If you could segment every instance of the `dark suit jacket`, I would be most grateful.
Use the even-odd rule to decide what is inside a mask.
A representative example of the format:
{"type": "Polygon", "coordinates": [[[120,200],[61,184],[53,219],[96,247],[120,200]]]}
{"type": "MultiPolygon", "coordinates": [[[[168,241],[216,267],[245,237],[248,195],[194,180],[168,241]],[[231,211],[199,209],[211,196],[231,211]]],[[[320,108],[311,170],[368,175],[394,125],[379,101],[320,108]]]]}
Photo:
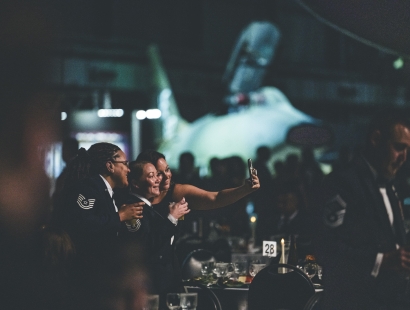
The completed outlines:
{"type": "Polygon", "coordinates": [[[118,235],[121,225],[118,213],[115,209],[113,201],[104,182],[100,176],[96,175],[87,179],[83,179],[65,189],[58,203],[60,207],[61,216],[59,216],[61,224],[70,236],[76,248],[77,256],[81,259],[99,260],[104,258],[106,253],[111,253],[118,242],[118,235]]]}
{"type": "Polygon", "coordinates": [[[376,278],[371,275],[376,259],[376,254],[396,250],[396,244],[402,245],[406,243],[406,239],[403,222],[397,201],[390,200],[395,216],[395,230],[390,224],[384,202],[375,178],[363,157],[357,157],[348,169],[332,173],[325,178],[320,193],[320,200],[322,207],[318,218],[321,228],[317,236],[317,252],[320,263],[324,265],[323,273],[325,289],[325,309],[378,309],[388,305],[393,309],[399,304],[405,285],[404,279],[395,272],[380,271],[376,278]]]}
{"type": "MultiPolygon", "coordinates": [[[[121,235],[126,239],[133,239],[137,241],[143,246],[144,252],[149,269],[149,276],[152,286],[150,292],[155,293],[164,294],[170,292],[179,291],[182,282],[179,265],[176,260],[175,249],[175,239],[171,246],[171,237],[177,233],[178,229],[168,218],[165,218],[151,207],[146,204],[143,208],[143,216],[140,229],[135,232],[129,232],[124,224],[121,235]]],[[[142,201],[136,196],[130,194],[127,198],[126,203],[133,203],[142,201]]]]}

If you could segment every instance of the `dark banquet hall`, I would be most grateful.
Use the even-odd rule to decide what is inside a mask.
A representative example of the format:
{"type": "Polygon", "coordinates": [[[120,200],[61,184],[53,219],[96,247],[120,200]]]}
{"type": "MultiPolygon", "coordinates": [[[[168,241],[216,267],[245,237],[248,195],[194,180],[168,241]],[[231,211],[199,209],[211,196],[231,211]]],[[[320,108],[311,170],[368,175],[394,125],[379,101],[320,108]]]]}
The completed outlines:
{"type": "Polygon", "coordinates": [[[397,310],[410,309],[410,162],[406,161],[410,146],[410,3],[405,0],[218,0],[2,0],[0,14],[0,162],[0,309],[23,310],[397,310]]]}

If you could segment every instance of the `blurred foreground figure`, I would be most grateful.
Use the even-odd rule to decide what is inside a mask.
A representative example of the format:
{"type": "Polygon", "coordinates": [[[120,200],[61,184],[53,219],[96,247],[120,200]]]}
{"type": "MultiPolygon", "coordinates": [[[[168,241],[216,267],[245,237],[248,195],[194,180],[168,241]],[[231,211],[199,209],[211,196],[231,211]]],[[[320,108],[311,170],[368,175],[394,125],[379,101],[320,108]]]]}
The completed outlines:
{"type": "Polygon", "coordinates": [[[58,119],[52,98],[43,89],[44,74],[47,68],[46,49],[50,36],[48,32],[51,27],[42,11],[30,2],[18,1],[3,1],[0,13],[0,138],[2,146],[0,150],[0,301],[0,309],[47,309],[46,293],[44,287],[41,257],[41,226],[47,221],[50,209],[49,192],[49,181],[45,173],[43,152],[54,139],[56,128],[54,121],[58,119]]]}
{"type": "Polygon", "coordinates": [[[410,273],[410,255],[403,223],[403,214],[400,200],[393,184],[398,171],[406,160],[410,144],[410,121],[401,114],[390,111],[382,111],[371,122],[367,136],[364,152],[352,160],[349,167],[343,171],[339,170],[328,175],[323,183],[320,200],[322,204],[321,217],[323,228],[318,235],[318,256],[324,267],[323,272],[325,291],[323,308],[329,309],[409,309],[408,280],[410,273]]]}

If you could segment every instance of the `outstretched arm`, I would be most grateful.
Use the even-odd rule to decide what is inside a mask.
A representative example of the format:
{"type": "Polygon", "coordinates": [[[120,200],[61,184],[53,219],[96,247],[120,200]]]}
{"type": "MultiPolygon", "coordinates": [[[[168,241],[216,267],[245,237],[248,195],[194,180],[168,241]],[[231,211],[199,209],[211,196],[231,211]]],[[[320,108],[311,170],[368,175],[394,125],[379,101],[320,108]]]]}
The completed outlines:
{"type": "Polygon", "coordinates": [[[218,192],[210,192],[188,184],[176,184],[174,189],[173,198],[174,201],[180,201],[184,197],[189,204],[191,209],[198,210],[209,210],[224,207],[235,202],[260,188],[259,178],[255,175],[252,175],[252,183],[248,178],[243,185],[235,188],[225,189],[218,192]]]}

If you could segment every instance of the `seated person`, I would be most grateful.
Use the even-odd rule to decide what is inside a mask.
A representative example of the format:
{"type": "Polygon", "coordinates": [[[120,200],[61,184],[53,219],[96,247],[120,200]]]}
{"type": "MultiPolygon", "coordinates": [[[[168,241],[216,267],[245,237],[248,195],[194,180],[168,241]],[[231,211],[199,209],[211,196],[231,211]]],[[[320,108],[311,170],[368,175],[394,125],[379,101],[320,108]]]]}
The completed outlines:
{"type": "Polygon", "coordinates": [[[261,240],[270,240],[273,235],[277,239],[282,237],[289,238],[290,235],[295,235],[297,240],[298,248],[298,255],[302,258],[311,251],[309,232],[309,219],[305,208],[303,196],[297,181],[285,181],[277,186],[273,203],[273,208],[271,209],[269,214],[259,214],[257,232],[261,240]]]}

